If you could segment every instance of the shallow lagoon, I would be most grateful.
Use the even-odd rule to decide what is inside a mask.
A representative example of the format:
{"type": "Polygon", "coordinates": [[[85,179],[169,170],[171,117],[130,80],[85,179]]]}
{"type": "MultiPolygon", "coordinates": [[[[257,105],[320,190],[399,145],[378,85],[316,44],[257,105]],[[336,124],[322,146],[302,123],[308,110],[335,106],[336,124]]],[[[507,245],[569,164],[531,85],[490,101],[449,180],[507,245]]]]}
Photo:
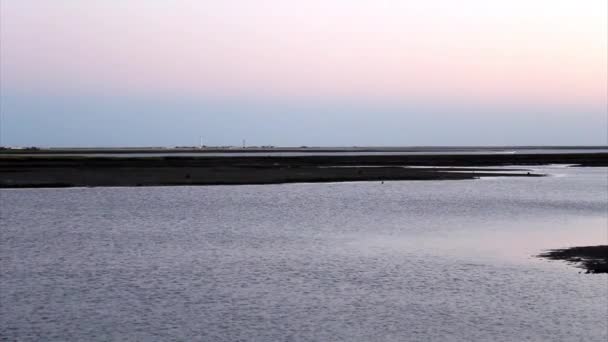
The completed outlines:
{"type": "Polygon", "coordinates": [[[0,191],[1,320],[0,335],[10,340],[239,340],[360,341],[475,340],[481,341],[564,340],[604,341],[608,336],[608,275],[586,275],[568,264],[533,257],[546,249],[608,243],[608,168],[570,168],[556,165],[534,169],[551,176],[540,178],[490,178],[462,181],[423,181],[187,187],[40,189],[0,191]]]}

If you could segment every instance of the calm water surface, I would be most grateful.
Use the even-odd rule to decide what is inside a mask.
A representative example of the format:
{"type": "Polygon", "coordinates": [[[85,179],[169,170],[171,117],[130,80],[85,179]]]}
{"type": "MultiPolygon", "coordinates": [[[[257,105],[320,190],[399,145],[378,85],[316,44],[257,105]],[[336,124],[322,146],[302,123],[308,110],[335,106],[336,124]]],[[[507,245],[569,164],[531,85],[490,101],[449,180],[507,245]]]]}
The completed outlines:
{"type": "Polygon", "coordinates": [[[608,169],[551,166],[538,169],[552,175],[544,178],[488,178],[472,181],[378,182],[237,186],[0,190],[0,339],[15,340],[252,341],[421,341],[471,340],[477,341],[605,341],[608,337],[608,276],[579,274],[580,270],[564,263],[533,258],[543,249],[607,243],[608,169]]]}

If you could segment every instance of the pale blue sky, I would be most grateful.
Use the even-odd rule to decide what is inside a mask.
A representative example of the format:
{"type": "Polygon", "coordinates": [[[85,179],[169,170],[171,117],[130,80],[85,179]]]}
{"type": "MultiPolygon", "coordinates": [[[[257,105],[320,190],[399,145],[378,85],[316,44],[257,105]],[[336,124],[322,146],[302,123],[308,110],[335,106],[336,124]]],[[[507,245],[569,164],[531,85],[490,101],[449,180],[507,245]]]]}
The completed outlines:
{"type": "Polygon", "coordinates": [[[138,0],[74,1],[3,0],[0,4],[0,143],[4,145],[73,146],[164,146],[196,145],[201,134],[209,145],[239,145],[243,138],[253,145],[329,146],[398,145],[599,145],[608,144],[608,3],[604,0],[528,0],[494,1],[468,0],[395,1],[295,0],[160,1],[138,0]]]}

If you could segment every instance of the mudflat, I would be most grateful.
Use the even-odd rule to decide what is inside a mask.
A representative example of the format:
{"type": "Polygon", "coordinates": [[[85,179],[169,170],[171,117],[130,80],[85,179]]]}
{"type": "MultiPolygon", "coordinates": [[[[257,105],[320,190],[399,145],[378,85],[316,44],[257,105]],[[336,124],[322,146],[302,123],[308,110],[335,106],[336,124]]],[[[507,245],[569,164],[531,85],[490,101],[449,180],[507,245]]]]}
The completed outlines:
{"type": "Polygon", "coordinates": [[[105,186],[209,185],[238,184],[265,184],[299,182],[379,181],[400,180],[446,180],[473,179],[485,176],[524,177],[534,177],[543,176],[524,169],[504,169],[499,166],[515,165],[570,164],[582,166],[608,166],[608,153],[584,153],[580,154],[551,154],[421,155],[294,156],[255,156],[193,157],[109,157],[87,156],[54,156],[42,155],[28,156],[0,155],[0,188],[48,187],[105,186]],[[496,169],[476,168],[496,165],[496,169]]]}
{"type": "Polygon", "coordinates": [[[561,260],[576,264],[587,271],[587,273],[608,273],[608,245],[601,245],[597,246],[573,247],[570,248],[551,250],[540,255],[540,257],[547,258],[553,260],[561,260]]]}

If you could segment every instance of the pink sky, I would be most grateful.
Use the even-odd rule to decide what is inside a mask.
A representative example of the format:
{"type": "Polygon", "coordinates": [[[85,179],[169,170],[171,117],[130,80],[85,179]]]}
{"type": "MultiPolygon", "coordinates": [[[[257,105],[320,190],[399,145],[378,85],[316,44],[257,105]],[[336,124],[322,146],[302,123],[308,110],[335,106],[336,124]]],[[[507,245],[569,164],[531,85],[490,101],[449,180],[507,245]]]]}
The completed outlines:
{"type": "Polygon", "coordinates": [[[241,1],[134,0],[128,1],[53,1],[7,0],[2,2],[2,80],[4,89],[57,91],[78,89],[89,92],[175,93],[192,95],[318,97],[360,97],[371,100],[394,101],[440,98],[447,101],[508,102],[601,106],[606,104],[607,10],[606,0],[423,1],[357,1],[333,0],[287,1],[283,0],[241,1]]]}

